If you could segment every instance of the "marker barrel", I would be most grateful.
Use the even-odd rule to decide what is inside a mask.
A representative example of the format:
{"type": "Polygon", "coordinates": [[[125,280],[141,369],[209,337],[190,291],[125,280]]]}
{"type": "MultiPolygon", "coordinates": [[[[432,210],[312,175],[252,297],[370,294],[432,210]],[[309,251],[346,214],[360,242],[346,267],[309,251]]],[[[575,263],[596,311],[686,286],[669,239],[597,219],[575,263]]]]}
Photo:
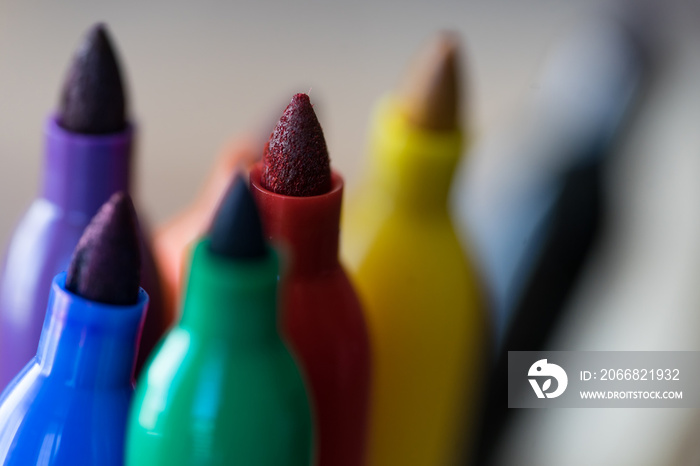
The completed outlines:
{"type": "Polygon", "coordinates": [[[148,295],[141,289],[137,304],[129,306],[116,306],[86,300],[65,289],[65,273],[60,273],[53,282],[41,337],[36,355],[14,379],[0,397],[0,464],[90,465],[121,466],[123,462],[124,441],[129,404],[133,391],[132,379],[138,342],[148,302],[148,295]]]}
{"type": "Polygon", "coordinates": [[[462,250],[448,213],[448,197],[452,176],[461,154],[461,136],[458,131],[432,132],[410,126],[395,100],[387,99],[381,103],[373,128],[371,170],[367,183],[348,206],[343,223],[343,257],[348,265],[365,305],[374,351],[374,375],[368,465],[441,466],[453,464],[469,434],[469,423],[475,414],[477,394],[482,383],[487,343],[487,318],[476,274],[462,250]]]}
{"type": "Polygon", "coordinates": [[[261,466],[310,466],[312,461],[312,422],[305,386],[295,363],[277,331],[276,306],[278,259],[273,251],[261,260],[233,260],[211,254],[208,240],[203,240],[195,247],[184,303],[182,319],[168,334],[140,377],[129,421],[126,465],[131,466],[226,465],[241,464],[261,466]]]}
{"type": "Polygon", "coordinates": [[[90,212],[97,212],[103,203],[116,191],[130,191],[130,172],[133,136],[134,129],[130,126],[120,133],[96,136],[71,133],[60,127],[54,118],[48,118],[45,128],[45,138],[46,142],[42,188],[42,198],[58,206],[70,215],[89,216],[81,220],[88,223],[91,219],[90,212]]]}
{"type": "Polygon", "coordinates": [[[356,293],[338,259],[340,213],[343,193],[343,179],[333,172],[331,189],[327,194],[305,197],[279,195],[263,188],[260,182],[262,167],[258,163],[251,172],[251,191],[258,206],[266,233],[286,254],[288,269],[281,279],[281,320],[283,330],[300,361],[309,382],[318,430],[318,466],[359,466],[365,464],[371,371],[371,356],[369,338],[362,308],[356,293]]]}
{"type": "MultiPolygon", "coordinates": [[[[44,169],[40,197],[35,199],[15,230],[6,252],[0,280],[0,388],[5,387],[30,358],[34,355],[41,332],[52,280],[55,275],[67,269],[74,250],[85,228],[104,202],[116,191],[129,191],[134,128],[128,127],[121,133],[109,135],[84,135],[72,133],[60,127],[53,116],[46,121],[45,132],[44,169]]],[[[137,364],[137,371],[170,323],[163,307],[159,278],[145,234],[141,233],[142,243],[142,285],[149,294],[151,304],[145,324],[137,364]]]]}

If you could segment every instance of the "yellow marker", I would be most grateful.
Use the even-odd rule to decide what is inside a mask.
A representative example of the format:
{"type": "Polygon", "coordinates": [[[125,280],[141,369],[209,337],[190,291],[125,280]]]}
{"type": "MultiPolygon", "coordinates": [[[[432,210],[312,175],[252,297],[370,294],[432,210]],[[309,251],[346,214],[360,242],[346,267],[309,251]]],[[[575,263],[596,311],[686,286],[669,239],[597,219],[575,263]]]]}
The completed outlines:
{"type": "MultiPolygon", "coordinates": [[[[393,96],[381,101],[372,128],[370,178],[346,210],[343,226],[343,257],[364,300],[375,356],[368,466],[441,466],[455,464],[461,446],[469,442],[475,416],[476,398],[480,394],[487,343],[487,318],[477,278],[460,246],[448,213],[448,195],[452,178],[462,150],[462,136],[455,118],[432,118],[438,125],[417,124],[415,108],[428,115],[426,102],[411,106],[422,99],[393,96]]],[[[443,70],[449,57],[453,76],[455,48],[449,36],[444,36],[432,56],[443,56],[437,63],[443,70]]],[[[433,96],[427,100],[439,101],[447,92],[423,92],[433,96]]],[[[457,80],[423,79],[428,86],[457,80]]],[[[443,114],[454,110],[442,100],[443,114]]],[[[455,107],[456,93],[453,84],[451,104],[455,107]]]]}

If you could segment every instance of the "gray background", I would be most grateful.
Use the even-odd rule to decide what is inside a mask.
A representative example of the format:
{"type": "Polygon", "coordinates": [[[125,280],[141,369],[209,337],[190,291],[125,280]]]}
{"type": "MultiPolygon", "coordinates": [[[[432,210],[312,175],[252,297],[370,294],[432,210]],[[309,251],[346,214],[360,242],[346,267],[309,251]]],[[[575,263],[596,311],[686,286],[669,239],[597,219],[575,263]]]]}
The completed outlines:
{"type": "Polygon", "coordinates": [[[5,243],[11,228],[36,191],[40,158],[42,121],[57,101],[58,91],[71,56],[86,28],[95,21],[106,20],[116,40],[131,90],[132,106],[140,127],[138,186],[142,203],[155,223],[165,219],[192,198],[217,152],[232,135],[257,127],[268,133],[293,93],[310,91],[326,135],[333,163],[353,184],[362,165],[367,120],[375,100],[397,83],[414,51],[437,29],[448,28],[460,31],[464,40],[464,83],[470,90],[464,101],[476,136],[494,128],[532,88],[538,67],[551,44],[577,22],[596,2],[516,1],[382,1],[358,0],[350,2],[299,1],[202,2],[154,1],[87,2],[83,1],[41,2],[0,0],[0,196],[13,202],[0,202],[0,245],[5,243]]]}

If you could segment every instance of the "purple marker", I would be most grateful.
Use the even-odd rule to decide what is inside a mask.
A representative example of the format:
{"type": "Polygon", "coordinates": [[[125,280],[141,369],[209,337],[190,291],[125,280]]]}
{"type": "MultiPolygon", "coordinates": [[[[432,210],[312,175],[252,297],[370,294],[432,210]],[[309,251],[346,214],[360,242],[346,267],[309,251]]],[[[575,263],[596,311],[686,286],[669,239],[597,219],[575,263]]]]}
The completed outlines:
{"type": "MultiPolygon", "coordinates": [[[[115,55],[103,25],[96,25],[89,33],[77,53],[64,87],[58,113],[47,121],[45,129],[44,171],[40,197],[34,201],[16,229],[8,247],[0,279],[0,391],[36,353],[53,277],[66,269],[83,231],[101,206],[117,191],[129,191],[134,128],[126,121],[125,100],[120,72],[115,55]]],[[[143,332],[137,364],[137,372],[169,324],[164,313],[159,279],[150,248],[142,241],[142,286],[150,295],[150,303],[143,332]]]]}

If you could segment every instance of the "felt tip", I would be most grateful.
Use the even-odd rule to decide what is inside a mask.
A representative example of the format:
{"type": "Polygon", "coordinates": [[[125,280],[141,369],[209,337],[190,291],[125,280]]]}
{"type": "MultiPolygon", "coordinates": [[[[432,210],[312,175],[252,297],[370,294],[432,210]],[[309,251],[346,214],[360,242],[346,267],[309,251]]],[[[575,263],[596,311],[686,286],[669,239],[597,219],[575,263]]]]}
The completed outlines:
{"type": "Polygon", "coordinates": [[[88,300],[115,305],[134,305],[138,300],[141,270],[140,243],[135,210],[132,202],[127,193],[119,192],[113,195],[100,209],[85,230],[75,250],[67,272],[66,289],[88,300]]]}
{"type": "Polygon", "coordinates": [[[234,178],[222,200],[214,218],[210,233],[210,243],[209,248],[213,254],[234,259],[255,259],[267,255],[266,243],[258,210],[254,200],[249,190],[247,181],[239,173],[234,178]]]}
{"type": "Polygon", "coordinates": [[[264,188],[278,194],[303,197],[325,194],[331,190],[331,176],[330,161],[323,132],[312,106],[308,95],[299,93],[295,95],[283,113],[272,133],[264,150],[261,183],[264,188]]]}
{"type": "Polygon", "coordinates": [[[456,130],[459,126],[460,81],[459,64],[459,40],[457,34],[449,32],[442,32],[435,37],[421,52],[416,58],[409,69],[399,92],[399,98],[406,116],[414,125],[427,130],[445,131],[456,130]]]}
{"type": "Polygon", "coordinates": [[[59,125],[68,131],[84,134],[108,134],[122,131],[126,126],[126,98],[119,64],[105,25],[100,23],[92,27],[85,37],[74,57],[62,89],[57,116],[59,125]]]}

